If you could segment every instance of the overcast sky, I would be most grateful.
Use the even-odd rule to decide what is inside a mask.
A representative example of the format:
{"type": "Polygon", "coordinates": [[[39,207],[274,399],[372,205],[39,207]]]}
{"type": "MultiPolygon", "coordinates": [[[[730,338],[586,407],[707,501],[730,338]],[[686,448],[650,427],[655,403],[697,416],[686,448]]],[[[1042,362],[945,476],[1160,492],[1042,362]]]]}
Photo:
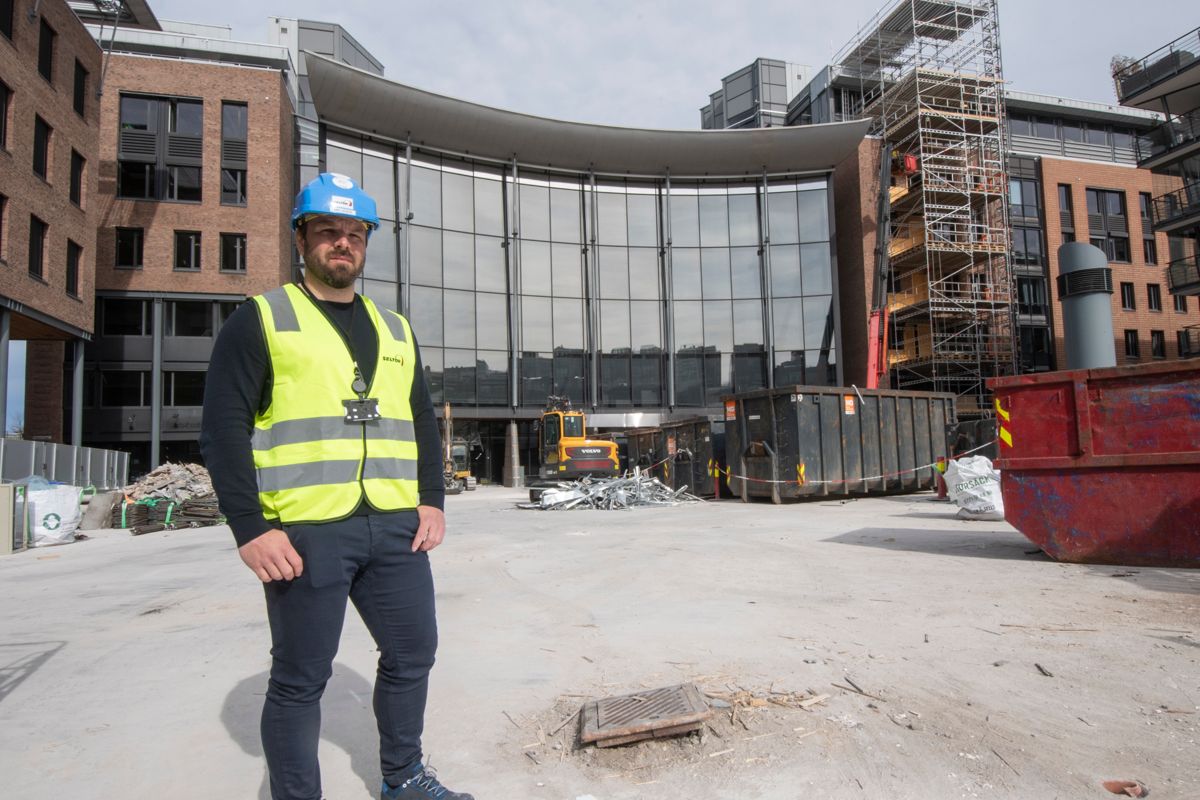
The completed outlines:
{"type": "MultiPolygon", "coordinates": [[[[420,88],[505,109],[563,119],[642,127],[698,128],[700,108],[726,75],[761,56],[815,66],[824,65],[884,4],[883,0],[769,0],[708,2],[611,0],[587,3],[576,0],[512,0],[503,3],[448,0],[389,4],[363,0],[270,2],[237,0],[149,0],[158,18],[230,25],[236,39],[265,41],[268,15],[288,16],[340,23],[384,64],[387,77],[420,88]]],[[[1200,25],[1195,0],[999,0],[1004,71],[1012,89],[1115,103],[1108,62],[1115,53],[1141,57],[1200,25]],[[1132,13],[1140,8],[1154,10],[1135,20],[1132,13]]]]}

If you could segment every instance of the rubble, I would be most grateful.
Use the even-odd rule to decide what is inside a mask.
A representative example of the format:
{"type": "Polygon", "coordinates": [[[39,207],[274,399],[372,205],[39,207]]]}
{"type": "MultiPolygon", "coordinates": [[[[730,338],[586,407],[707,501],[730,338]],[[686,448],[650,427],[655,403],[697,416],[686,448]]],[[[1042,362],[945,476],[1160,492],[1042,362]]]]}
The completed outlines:
{"type": "Polygon", "coordinates": [[[675,490],[637,468],[630,474],[615,478],[595,478],[585,477],[576,481],[558,483],[556,488],[546,489],[537,502],[518,504],[522,508],[549,510],[567,510],[579,508],[607,510],[628,508],[638,506],[671,506],[683,503],[701,502],[699,498],[686,492],[687,485],[675,490]]]}
{"type": "Polygon", "coordinates": [[[187,463],[174,463],[168,462],[151,471],[134,483],[124,488],[124,494],[127,499],[137,501],[147,498],[163,498],[178,503],[198,497],[209,495],[214,491],[208,471],[202,465],[187,463]]]}
{"type": "Polygon", "coordinates": [[[220,513],[209,475],[205,468],[197,464],[165,463],[124,489],[124,498],[113,506],[111,516],[111,528],[130,529],[131,534],[138,535],[170,529],[203,527],[224,524],[226,518],[220,513]]]}

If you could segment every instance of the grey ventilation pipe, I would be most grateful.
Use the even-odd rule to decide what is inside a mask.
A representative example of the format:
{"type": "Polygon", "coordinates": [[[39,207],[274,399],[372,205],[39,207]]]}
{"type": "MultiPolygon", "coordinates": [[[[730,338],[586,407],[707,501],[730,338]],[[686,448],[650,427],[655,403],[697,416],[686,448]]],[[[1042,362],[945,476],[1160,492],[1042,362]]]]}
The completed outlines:
{"type": "Polygon", "coordinates": [[[1057,285],[1062,307],[1067,369],[1090,369],[1117,366],[1112,321],[1111,296],[1113,292],[1112,272],[1106,254],[1100,249],[1090,244],[1070,241],[1058,249],[1059,271],[1057,285]]]}

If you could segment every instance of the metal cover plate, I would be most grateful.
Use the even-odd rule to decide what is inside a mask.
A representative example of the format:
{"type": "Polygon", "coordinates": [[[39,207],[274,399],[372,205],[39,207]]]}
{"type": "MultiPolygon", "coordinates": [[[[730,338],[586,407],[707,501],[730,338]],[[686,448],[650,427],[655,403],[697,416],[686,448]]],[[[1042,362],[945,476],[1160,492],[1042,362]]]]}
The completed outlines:
{"type": "Polygon", "coordinates": [[[595,743],[599,746],[610,746],[648,738],[682,734],[698,728],[713,713],[694,684],[688,683],[592,701],[584,705],[581,717],[580,742],[595,743]]]}

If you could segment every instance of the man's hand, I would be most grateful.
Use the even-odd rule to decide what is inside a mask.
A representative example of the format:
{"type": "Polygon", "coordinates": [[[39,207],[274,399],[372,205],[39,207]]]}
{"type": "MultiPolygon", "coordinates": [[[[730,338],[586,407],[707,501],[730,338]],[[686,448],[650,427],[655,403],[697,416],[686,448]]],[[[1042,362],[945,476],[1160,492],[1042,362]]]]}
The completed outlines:
{"type": "Polygon", "coordinates": [[[431,506],[420,505],[417,509],[419,517],[419,525],[412,546],[412,552],[432,550],[443,541],[445,533],[445,519],[443,511],[431,506]]]}
{"type": "Polygon", "coordinates": [[[289,581],[300,576],[303,571],[303,562],[284,530],[273,529],[257,537],[239,548],[238,552],[244,562],[258,577],[264,583],[281,580],[289,581]]]}

